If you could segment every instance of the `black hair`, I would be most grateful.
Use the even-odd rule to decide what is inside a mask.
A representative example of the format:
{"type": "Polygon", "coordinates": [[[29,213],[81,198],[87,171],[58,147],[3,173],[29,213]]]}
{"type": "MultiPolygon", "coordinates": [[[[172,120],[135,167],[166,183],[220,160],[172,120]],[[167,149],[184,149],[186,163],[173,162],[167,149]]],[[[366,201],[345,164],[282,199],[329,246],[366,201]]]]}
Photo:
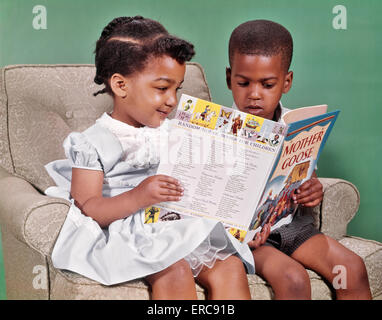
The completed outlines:
{"type": "Polygon", "coordinates": [[[104,84],[105,88],[95,93],[94,96],[103,93],[113,94],[108,81],[113,74],[118,73],[127,76],[144,69],[149,58],[166,55],[171,57],[181,64],[192,59],[195,53],[194,46],[190,43],[169,34],[167,30],[157,21],[139,16],[133,17],[119,17],[112,20],[103,30],[96,44],[95,57],[96,74],[94,80],[95,84],[104,84]]]}
{"type": "Polygon", "coordinates": [[[256,55],[272,56],[282,53],[282,62],[287,72],[292,61],[293,49],[293,40],[289,31],[281,25],[272,21],[266,20],[252,20],[244,23],[235,28],[231,35],[229,42],[229,61],[231,68],[234,55],[237,52],[241,54],[256,55]]]}

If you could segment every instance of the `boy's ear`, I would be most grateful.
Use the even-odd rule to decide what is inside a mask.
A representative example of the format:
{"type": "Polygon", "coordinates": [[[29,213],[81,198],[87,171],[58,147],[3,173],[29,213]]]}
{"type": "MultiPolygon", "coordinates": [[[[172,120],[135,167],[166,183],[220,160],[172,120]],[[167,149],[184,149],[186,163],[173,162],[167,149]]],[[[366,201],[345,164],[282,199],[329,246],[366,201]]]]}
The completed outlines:
{"type": "Polygon", "coordinates": [[[128,89],[126,78],[120,74],[116,73],[112,75],[109,81],[110,82],[110,86],[115,96],[122,97],[120,98],[125,98],[127,95],[127,87],[128,89]]]}
{"type": "Polygon", "coordinates": [[[291,88],[293,80],[293,71],[289,71],[286,75],[284,79],[284,85],[283,92],[284,94],[288,92],[291,88]]]}
{"type": "Polygon", "coordinates": [[[227,67],[226,70],[226,80],[227,86],[231,91],[231,68],[227,67]]]}

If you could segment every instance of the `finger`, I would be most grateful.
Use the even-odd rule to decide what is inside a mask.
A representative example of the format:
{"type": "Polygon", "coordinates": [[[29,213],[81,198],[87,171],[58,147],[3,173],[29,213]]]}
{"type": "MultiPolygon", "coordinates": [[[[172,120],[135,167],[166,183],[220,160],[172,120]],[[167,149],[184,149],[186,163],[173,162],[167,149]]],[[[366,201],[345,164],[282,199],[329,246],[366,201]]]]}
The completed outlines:
{"type": "Polygon", "coordinates": [[[270,231],[270,229],[268,224],[266,224],[262,229],[261,234],[261,238],[260,245],[263,245],[266,241],[269,235],[270,231]]]}
{"type": "Polygon", "coordinates": [[[308,180],[306,181],[298,187],[297,192],[300,193],[308,189],[312,186],[312,184],[311,180],[308,180]]]}
{"type": "Polygon", "coordinates": [[[260,244],[264,244],[268,238],[270,233],[271,228],[270,224],[266,224],[264,227],[264,228],[262,236],[262,243],[260,244]]]}
{"type": "Polygon", "coordinates": [[[180,181],[170,176],[164,175],[157,175],[157,176],[159,180],[160,181],[170,183],[176,185],[181,185],[180,181]]]}
{"type": "Polygon", "coordinates": [[[160,196],[158,201],[160,202],[164,202],[179,201],[181,200],[181,197],[179,196],[166,195],[162,195],[160,196]]]}
{"type": "Polygon", "coordinates": [[[249,242],[248,241],[248,246],[251,248],[255,249],[259,247],[261,243],[262,237],[260,233],[260,232],[256,234],[254,240],[253,240],[249,242]]]}
{"type": "Polygon", "coordinates": [[[159,194],[162,196],[176,196],[178,197],[183,195],[183,191],[176,190],[164,188],[162,188],[161,190],[160,188],[159,194]]]}
{"type": "Polygon", "coordinates": [[[312,183],[308,185],[307,185],[302,189],[298,188],[296,193],[292,195],[293,200],[298,200],[308,196],[314,193],[321,192],[323,192],[323,189],[321,183],[312,183]]]}
{"type": "Polygon", "coordinates": [[[323,187],[321,183],[318,178],[312,178],[304,182],[299,188],[298,187],[299,191],[303,191],[310,188],[316,188],[314,187],[321,188],[323,187]]]}
{"type": "Polygon", "coordinates": [[[258,246],[255,245],[255,241],[253,240],[250,241],[246,244],[248,245],[250,249],[257,249],[258,246]]]}
{"type": "Polygon", "coordinates": [[[314,207],[320,204],[322,200],[322,199],[320,200],[319,199],[309,202],[302,204],[306,207],[314,207]]]}
{"type": "Polygon", "coordinates": [[[293,196],[292,199],[295,204],[298,203],[303,203],[312,201],[323,196],[323,192],[320,190],[314,190],[312,189],[308,192],[304,193],[297,196],[293,196]]]}
{"type": "Polygon", "coordinates": [[[323,197],[323,192],[321,192],[320,191],[308,195],[302,198],[297,199],[294,203],[306,205],[311,202],[318,202],[317,204],[322,201],[323,197]]]}
{"type": "Polygon", "coordinates": [[[174,190],[182,192],[184,191],[184,188],[182,186],[178,185],[168,182],[160,182],[159,186],[164,189],[174,190]]]}

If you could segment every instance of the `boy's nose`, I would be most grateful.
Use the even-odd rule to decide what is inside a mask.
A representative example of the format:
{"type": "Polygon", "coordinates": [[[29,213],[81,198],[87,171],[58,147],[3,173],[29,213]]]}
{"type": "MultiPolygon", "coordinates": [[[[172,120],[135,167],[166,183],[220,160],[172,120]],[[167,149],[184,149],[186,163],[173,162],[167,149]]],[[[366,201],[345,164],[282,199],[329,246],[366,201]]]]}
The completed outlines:
{"type": "Polygon", "coordinates": [[[253,85],[250,87],[249,94],[248,98],[254,100],[259,100],[261,97],[261,90],[259,85],[253,85]]]}

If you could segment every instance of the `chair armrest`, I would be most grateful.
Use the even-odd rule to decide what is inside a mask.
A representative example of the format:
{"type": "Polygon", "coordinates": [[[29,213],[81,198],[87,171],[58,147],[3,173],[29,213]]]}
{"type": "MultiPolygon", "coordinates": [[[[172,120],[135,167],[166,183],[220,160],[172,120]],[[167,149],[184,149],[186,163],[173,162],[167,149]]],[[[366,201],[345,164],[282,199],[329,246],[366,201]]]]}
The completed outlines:
{"type": "Polygon", "coordinates": [[[336,239],[339,239],[343,237],[347,234],[347,226],[357,212],[360,204],[360,195],[358,190],[355,185],[343,179],[327,178],[319,178],[319,179],[323,186],[324,192],[324,197],[321,204],[320,225],[320,230],[324,233],[336,239]]]}
{"type": "Polygon", "coordinates": [[[56,238],[65,219],[70,206],[70,202],[62,199],[50,197],[40,194],[30,183],[9,173],[5,173],[3,168],[0,168],[0,219],[1,227],[4,228],[19,240],[45,255],[50,255],[56,238]]]}

